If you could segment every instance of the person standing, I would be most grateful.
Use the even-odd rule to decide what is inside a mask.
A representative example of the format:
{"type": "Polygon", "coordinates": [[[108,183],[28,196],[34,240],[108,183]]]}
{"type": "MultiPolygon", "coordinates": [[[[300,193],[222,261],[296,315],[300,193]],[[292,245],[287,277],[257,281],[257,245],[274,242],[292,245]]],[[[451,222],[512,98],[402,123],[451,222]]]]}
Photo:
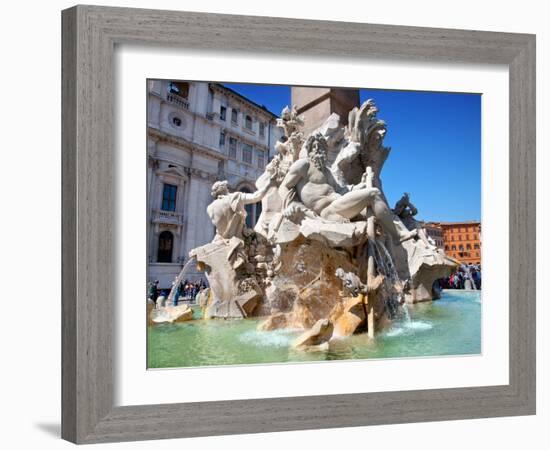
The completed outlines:
{"type": "Polygon", "coordinates": [[[152,300],[155,303],[158,297],[158,288],[159,280],[156,280],[152,282],[149,282],[148,291],[148,299],[152,300]]]}

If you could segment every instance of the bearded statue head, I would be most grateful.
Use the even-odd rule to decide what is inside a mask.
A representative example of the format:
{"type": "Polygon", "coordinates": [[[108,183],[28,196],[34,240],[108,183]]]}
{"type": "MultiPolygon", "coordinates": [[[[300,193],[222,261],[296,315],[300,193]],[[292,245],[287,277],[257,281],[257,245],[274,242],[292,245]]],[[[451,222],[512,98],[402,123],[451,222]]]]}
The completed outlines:
{"type": "Polygon", "coordinates": [[[328,150],[328,146],[325,138],[322,134],[318,132],[309,136],[305,144],[306,152],[307,150],[308,159],[320,170],[324,169],[326,165],[327,156],[328,150]]]}

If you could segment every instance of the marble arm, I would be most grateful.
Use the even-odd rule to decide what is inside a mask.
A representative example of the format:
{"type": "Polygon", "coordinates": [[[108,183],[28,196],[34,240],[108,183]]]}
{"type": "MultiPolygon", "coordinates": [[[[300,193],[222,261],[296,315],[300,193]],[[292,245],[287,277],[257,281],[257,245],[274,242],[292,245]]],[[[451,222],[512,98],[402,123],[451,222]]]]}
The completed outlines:
{"type": "Polygon", "coordinates": [[[263,199],[269,190],[273,185],[273,178],[271,178],[269,183],[267,183],[259,189],[253,193],[241,193],[241,199],[245,205],[257,203],[263,199]]]}
{"type": "Polygon", "coordinates": [[[309,161],[306,159],[299,159],[292,164],[287,173],[280,186],[288,190],[293,189],[304,176],[307,172],[309,168],[309,161]]]}

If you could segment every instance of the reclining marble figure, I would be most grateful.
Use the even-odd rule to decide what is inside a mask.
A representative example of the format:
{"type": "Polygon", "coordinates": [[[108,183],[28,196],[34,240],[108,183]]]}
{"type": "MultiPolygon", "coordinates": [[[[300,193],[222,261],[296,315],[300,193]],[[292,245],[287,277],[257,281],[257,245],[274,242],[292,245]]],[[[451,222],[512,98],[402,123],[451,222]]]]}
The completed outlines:
{"type": "Polygon", "coordinates": [[[393,214],[382,197],[380,189],[373,187],[368,187],[366,182],[367,172],[363,175],[360,183],[346,187],[340,186],[334,178],[330,169],[326,166],[327,154],[327,145],[324,137],[320,132],[310,136],[305,143],[307,158],[300,159],[293,163],[283,181],[280,189],[283,198],[291,198],[293,190],[297,200],[310,210],[326,221],[344,223],[356,219],[366,219],[361,215],[368,206],[382,226],[392,237],[397,242],[402,242],[416,236],[416,230],[410,231],[395,225],[393,214]]]}

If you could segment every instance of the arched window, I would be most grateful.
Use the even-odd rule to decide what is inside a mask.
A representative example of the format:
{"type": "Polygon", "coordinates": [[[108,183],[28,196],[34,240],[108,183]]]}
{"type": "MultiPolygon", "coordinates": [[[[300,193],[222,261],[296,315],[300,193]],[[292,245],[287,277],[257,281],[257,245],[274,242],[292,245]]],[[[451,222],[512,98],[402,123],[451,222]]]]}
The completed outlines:
{"type": "Polygon", "coordinates": [[[157,261],[164,263],[172,263],[173,241],[173,234],[169,231],[164,231],[159,234],[158,248],[157,261]]]}
{"type": "Polygon", "coordinates": [[[252,122],[253,124],[252,117],[250,115],[246,115],[245,120],[245,127],[250,130],[252,130],[252,122]]]}

